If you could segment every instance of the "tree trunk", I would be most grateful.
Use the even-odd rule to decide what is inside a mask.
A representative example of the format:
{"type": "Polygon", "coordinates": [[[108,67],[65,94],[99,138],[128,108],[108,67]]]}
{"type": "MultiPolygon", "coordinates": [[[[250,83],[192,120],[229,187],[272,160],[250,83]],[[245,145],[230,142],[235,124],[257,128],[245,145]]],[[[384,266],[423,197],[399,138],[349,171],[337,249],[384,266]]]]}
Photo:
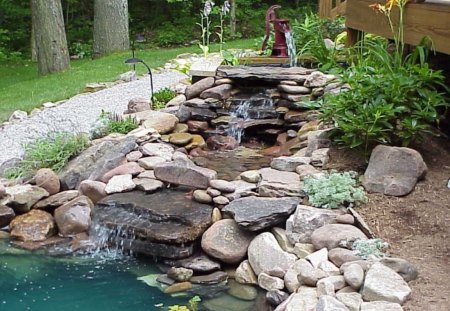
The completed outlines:
{"type": "Polygon", "coordinates": [[[93,55],[94,58],[102,56],[116,51],[127,50],[129,49],[129,31],[128,8],[128,0],[111,0],[107,1],[103,0],[94,0],[94,32],[93,55]]]}
{"type": "Polygon", "coordinates": [[[39,75],[44,75],[49,73],[62,71],[70,67],[70,62],[63,17],[62,8],[60,0],[31,0],[32,14],[32,19],[38,63],[38,69],[39,75]]]}
{"type": "Polygon", "coordinates": [[[231,0],[230,2],[231,6],[230,13],[230,34],[231,38],[234,38],[236,35],[236,0],[231,0]]]}

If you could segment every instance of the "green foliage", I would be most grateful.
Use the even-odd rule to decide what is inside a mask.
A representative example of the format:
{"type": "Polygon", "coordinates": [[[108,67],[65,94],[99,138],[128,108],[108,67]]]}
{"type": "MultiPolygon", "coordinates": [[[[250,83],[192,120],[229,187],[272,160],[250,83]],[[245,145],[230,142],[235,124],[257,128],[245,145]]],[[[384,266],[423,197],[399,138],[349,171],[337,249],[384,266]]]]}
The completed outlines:
{"type": "Polygon", "coordinates": [[[125,117],[125,118],[120,115],[116,114],[112,114],[104,112],[102,112],[99,119],[104,122],[107,132],[107,134],[111,133],[115,133],[126,134],[135,129],[136,129],[139,125],[136,119],[130,116],[125,117]]]}
{"type": "Polygon", "coordinates": [[[340,34],[344,31],[344,18],[338,18],[332,21],[320,19],[316,13],[306,13],[301,19],[301,21],[295,20],[292,27],[298,55],[303,62],[307,61],[314,63],[318,63],[325,69],[329,69],[337,66],[337,63],[345,59],[346,49],[341,46],[340,34]],[[332,46],[327,46],[324,40],[326,39],[330,40],[333,44],[332,46]]]}
{"type": "Polygon", "coordinates": [[[41,168],[49,168],[56,172],[60,172],[70,159],[82,152],[87,146],[89,142],[85,134],[74,134],[58,132],[49,134],[48,137],[40,138],[24,146],[25,152],[24,158],[17,167],[10,170],[5,174],[7,178],[29,177],[37,170],[41,168]]]}
{"type": "Polygon", "coordinates": [[[439,71],[432,71],[426,62],[415,64],[413,55],[400,66],[395,66],[394,55],[387,53],[387,46],[372,42],[364,47],[362,55],[357,63],[352,65],[343,75],[343,80],[351,87],[351,91],[343,92],[336,96],[326,96],[321,111],[323,113],[322,118],[325,122],[332,122],[336,127],[335,134],[337,141],[345,144],[352,148],[359,148],[367,155],[377,143],[407,146],[416,139],[420,139],[424,134],[429,132],[429,124],[439,121],[440,117],[437,111],[438,107],[448,107],[446,99],[437,89],[444,86],[444,75],[439,71]]]}
{"type": "Polygon", "coordinates": [[[176,96],[176,95],[175,91],[174,91],[169,88],[162,88],[153,94],[152,110],[153,109],[158,109],[165,108],[165,105],[172,99],[176,96]]]}
{"type": "Polygon", "coordinates": [[[389,244],[380,239],[370,239],[366,240],[356,239],[352,244],[352,249],[355,255],[359,256],[364,259],[369,259],[374,257],[377,258],[381,258],[385,257],[385,253],[382,251],[389,247],[389,244]]]}
{"type": "Polygon", "coordinates": [[[336,173],[338,172],[325,172],[317,176],[310,176],[305,178],[304,185],[304,190],[308,196],[310,202],[313,206],[334,209],[346,206],[353,206],[353,204],[357,204],[362,202],[366,202],[367,199],[364,191],[362,187],[357,187],[355,177],[356,173],[352,172],[336,173]]]}
{"type": "Polygon", "coordinates": [[[74,56],[79,59],[88,58],[92,57],[92,43],[87,43],[75,42],[70,45],[69,52],[71,56],[74,56]]]}

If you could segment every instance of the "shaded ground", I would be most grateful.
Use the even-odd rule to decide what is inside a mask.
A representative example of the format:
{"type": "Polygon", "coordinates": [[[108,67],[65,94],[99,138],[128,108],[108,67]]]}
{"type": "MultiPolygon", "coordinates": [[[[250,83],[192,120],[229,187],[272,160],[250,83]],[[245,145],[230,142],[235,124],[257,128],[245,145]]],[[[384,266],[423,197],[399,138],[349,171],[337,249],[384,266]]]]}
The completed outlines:
{"type": "MultiPolygon", "coordinates": [[[[420,151],[429,169],[425,180],[418,183],[414,191],[407,196],[401,198],[389,197],[378,194],[370,194],[368,203],[358,210],[377,236],[390,243],[390,253],[394,256],[407,259],[416,266],[419,272],[419,278],[409,283],[413,291],[411,298],[404,306],[405,311],[439,311],[450,310],[450,212],[450,191],[447,187],[447,183],[450,177],[450,141],[443,139],[431,138],[413,148],[420,151]]],[[[334,148],[331,155],[332,159],[330,166],[339,170],[348,169],[355,169],[355,164],[360,171],[364,166],[364,160],[359,155],[347,150],[334,148]]]]}

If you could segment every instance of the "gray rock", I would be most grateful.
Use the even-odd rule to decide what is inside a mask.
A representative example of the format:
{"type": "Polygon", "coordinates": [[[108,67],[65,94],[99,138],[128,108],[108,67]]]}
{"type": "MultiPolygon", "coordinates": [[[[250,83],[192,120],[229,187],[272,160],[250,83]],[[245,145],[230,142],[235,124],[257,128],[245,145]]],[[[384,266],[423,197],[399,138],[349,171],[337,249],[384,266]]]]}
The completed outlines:
{"type": "Polygon", "coordinates": [[[181,267],[171,267],[167,272],[167,276],[172,279],[178,282],[182,282],[189,281],[193,275],[193,270],[181,267]]]}
{"type": "Polygon", "coordinates": [[[391,269],[380,263],[374,263],[366,275],[362,291],[362,296],[365,301],[376,301],[380,300],[402,304],[408,299],[411,293],[411,289],[401,276],[391,269]]]}
{"type": "Polygon", "coordinates": [[[349,285],[356,290],[359,290],[362,285],[364,281],[364,270],[357,264],[350,264],[344,271],[343,275],[346,282],[349,285]]]}
{"type": "Polygon", "coordinates": [[[215,81],[214,77],[208,77],[203,79],[202,79],[195,83],[187,87],[185,93],[186,98],[189,99],[199,96],[203,91],[210,88],[214,86],[215,81]]]}
{"type": "Polygon", "coordinates": [[[306,258],[306,257],[314,252],[314,247],[312,244],[306,243],[295,243],[294,248],[292,251],[293,255],[294,254],[299,258],[306,258]]]}
{"type": "Polygon", "coordinates": [[[179,120],[176,116],[170,113],[163,112],[161,111],[148,110],[126,115],[137,120],[144,128],[149,129],[154,129],[161,135],[169,133],[174,129],[179,120]]]}
{"type": "Polygon", "coordinates": [[[283,171],[295,172],[297,167],[301,165],[307,165],[311,162],[311,158],[307,157],[302,157],[288,156],[290,157],[284,156],[280,156],[282,157],[275,158],[272,160],[270,166],[274,169],[278,170],[283,171]]]}
{"type": "Polygon", "coordinates": [[[286,223],[286,230],[289,241],[294,244],[299,242],[304,243],[311,243],[311,236],[314,231],[315,230],[327,224],[335,223],[335,219],[341,212],[326,209],[313,207],[304,205],[298,205],[294,214],[290,216],[286,223]]]}
{"type": "Polygon", "coordinates": [[[317,284],[318,287],[319,285],[319,283],[328,283],[332,284],[335,290],[336,291],[337,291],[345,287],[346,285],[346,283],[344,277],[340,275],[336,276],[331,276],[324,278],[320,279],[317,284]]]}
{"type": "Polygon", "coordinates": [[[361,294],[357,293],[338,293],[337,295],[336,293],[336,298],[346,306],[349,310],[350,311],[360,311],[360,307],[363,302],[361,294]]]}
{"type": "Polygon", "coordinates": [[[320,167],[324,167],[329,161],[329,157],[330,149],[328,148],[320,148],[312,152],[311,159],[311,163],[313,166],[320,167]]]}
{"type": "Polygon", "coordinates": [[[240,174],[241,179],[244,181],[251,183],[257,183],[260,181],[261,177],[261,176],[258,170],[249,170],[251,171],[246,171],[240,174]]]}
{"type": "Polygon", "coordinates": [[[206,190],[208,194],[212,197],[216,197],[221,195],[221,192],[219,190],[209,187],[210,188],[206,188],[208,189],[206,190]]]}
{"type": "Polygon", "coordinates": [[[327,260],[319,263],[319,269],[320,269],[327,273],[331,276],[336,275],[340,275],[340,269],[337,267],[331,262],[327,260]]]}
{"type": "Polygon", "coordinates": [[[273,226],[281,222],[286,220],[288,216],[292,213],[299,202],[299,199],[295,198],[269,198],[245,197],[233,201],[224,208],[221,212],[231,214],[235,220],[239,225],[247,230],[256,231],[273,226]]]}
{"type": "Polygon", "coordinates": [[[163,163],[167,161],[165,158],[157,156],[153,156],[149,157],[145,157],[138,160],[138,164],[144,169],[149,170],[153,170],[156,165],[163,163]]]}
{"type": "Polygon", "coordinates": [[[74,199],[79,196],[79,191],[75,190],[67,190],[69,191],[65,191],[55,194],[36,203],[32,208],[39,209],[43,209],[52,213],[54,209],[74,199]]]}
{"type": "Polygon", "coordinates": [[[235,192],[228,194],[225,195],[230,201],[238,198],[247,196],[251,195],[255,195],[254,190],[256,190],[257,186],[255,184],[247,182],[240,180],[236,180],[231,182],[236,186],[236,188],[235,192]]]}
{"type": "Polygon", "coordinates": [[[217,180],[210,180],[210,186],[222,192],[229,193],[233,192],[236,190],[236,186],[231,182],[225,180],[221,180],[215,179],[217,180]]]}
{"type": "Polygon", "coordinates": [[[6,194],[6,189],[4,185],[0,182],[0,199],[4,197],[6,194]]]}
{"type": "Polygon", "coordinates": [[[258,185],[258,191],[261,196],[268,197],[276,197],[293,196],[304,197],[305,195],[303,188],[303,183],[301,182],[298,174],[291,172],[286,172],[275,170],[271,168],[264,168],[259,170],[261,175],[261,179],[258,185]]]}
{"type": "Polygon", "coordinates": [[[278,227],[274,227],[273,229],[272,227],[271,233],[273,234],[281,248],[285,251],[291,253],[296,254],[294,251],[294,245],[291,244],[288,239],[286,233],[285,229],[280,228],[278,227]]]}
{"type": "Polygon", "coordinates": [[[350,310],[342,303],[335,298],[331,296],[324,295],[319,298],[315,311],[348,311],[350,310]]]}
{"type": "Polygon", "coordinates": [[[345,214],[341,215],[338,215],[336,218],[336,222],[342,224],[348,224],[353,225],[355,222],[355,218],[350,214],[345,214]]]}
{"type": "Polygon", "coordinates": [[[125,155],[132,151],[135,147],[135,137],[130,136],[123,139],[112,141],[113,140],[104,141],[87,149],[78,156],[70,161],[68,164],[59,175],[63,189],[76,189],[83,180],[97,180],[107,172],[116,167],[125,159],[125,155]]]}
{"type": "Polygon", "coordinates": [[[248,260],[244,260],[244,261],[240,263],[240,264],[236,270],[235,277],[236,281],[242,284],[256,284],[258,283],[258,279],[250,264],[248,260]]]}
{"type": "Polygon", "coordinates": [[[213,202],[218,205],[226,205],[230,203],[230,201],[227,197],[223,196],[218,196],[213,198],[213,202]]]}
{"type": "Polygon", "coordinates": [[[197,166],[191,160],[185,159],[187,160],[179,160],[160,164],[155,167],[154,171],[157,178],[158,179],[165,182],[170,183],[189,186],[203,189],[207,189],[209,185],[209,181],[216,178],[217,174],[216,172],[210,169],[197,166]]]}
{"type": "Polygon", "coordinates": [[[227,263],[237,263],[243,260],[246,256],[248,247],[254,236],[253,234],[239,228],[236,222],[231,219],[224,219],[214,223],[211,227],[206,230],[202,237],[201,245],[204,252],[213,257],[227,263]]]}
{"type": "Polygon", "coordinates": [[[288,253],[282,250],[272,233],[266,232],[260,234],[252,240],[248,248],[248,256],[251,266],[256,274],[258,275],[263,272],[267,272],[275,268],[279,268],[286,272],[296,261],[296,256],[288,253]]]}
{"type": "Polygon", "coordinates": [[[131,162],[135,162],[142,158],[143,154],[139,151],[133,151],[129,153],[126,156],[127,161],[131,162]]]}
{"type": "Polygon", "coordinates": [[[318,302],[318,298],[316,288],[311,287],[301,286],[297,291],[297,293],[292,295],[290,300],[287,304],[285,310],[288,311],[295,311],[299,310],[304,311],[311,311],[315,310],[315,308],[318,302]],[[301,306],[301,309],[298,307],[301,306]]]}
{"type": "Polygon", "coordinates": [[[135,97],[137,98],[132,98],[128,103],[127,110],[123,113],[128,114],[135,113],[151,109],[150,104],[150,100],[146,98],[142,97],[135,97]]]}
{"type": "Polygon", "coordinates": [[[321,279],[328,277],[327,273],[319,269],[308,269],[304,270],[301,270],[298,276],[298,277],[300,284],[304,284],[305,285],[314,287],[316,286],[318,281],[321,279]]]}
{"type": "Polygon", "coordinates": [[[240,299],[234,297],[230,295],[220,295],[220,296],[202,301],[202,307],[209,311],[248,311],[254,305],[254,301],[247,301],[240,299]]]}
{"type": "Polygon", "coordinates": [[[317,284],[317,293],[319,297],[323,295],[326,295],[334,297],[335,295],[335,290],[334,285],[330,282],[321,282],[317,284]]]}
{"type": "Polygon", "coordinates": [[[300,165],[296,167],[295,171],[298,175],[299,174],[301,180],[303,180],[308,176],[320,174],[320,171],[313,166],[308,164],[309,165],[300,165]]]}
{"type": "Polygon", "coordinates": [[[427,171],[427,167],[420,153],[412,149],[403,147],[391,147],[382,145],[378,145],[372,152],[367,170],[364,175],[363,185],[368,192],[378,192],[386,195],[399,196],[404,196],[411,192],[414,188],[417,181],[423,178],[427,171]]]}
{"type": "Polygon", "coordinates": [[[141,147],[141,152],[146,156],[161,157],[165,159],[167,161],[171,161],[175,150],[174,149],[171,145],[163,143],[148,143],[142,146],[141,147]]]}
{"type": "Polygon", "coordinates": [[[328,137],[330,131],[331,130],[328,129],[324,130],[316,130],[307,132],[307,137],[308,145],[305,154],[305,156],[311,157],[314,151],[319,150],[317,149],[327,148],[331,146],[331,141],[328,137]]]}
{"type": "Polygon", "coordinates": [[[11,123],[15,123],[19,122],[28,118],[28,116],[27,112],[19,110],[15,110],[11,115],[8,120],[11,123]]]}
{"type": "Polygon", "coordinates": [[[371,261],[359,259],[359,260],[354,261],[350,261],[343,264],[342,265],[340,268],[341,273],[343,274],[348,267],[353,264],[357,264],[358,265],[366,272],[370,269],[373,264],[373,262],[371,261]]]}
{"type": "Polygon", "coordinates": [[[353,241],[357,239],[367,240],[367,238],[363,232],[356,227],[351,225],[339,224],[327,224],[317,229],[312,233],[311,238],[312,243],[316,249],[320,249],[325,247],[329,250],[338,247],[341,241],[353,241]]]}
{"type": "Polygon", "coordinates": [[[89,229],[91,222],[91,213],[94,207],[92,201],[86,196],[81,196],[57,208],[54,213],[54,217],[61,236],[73,236],[79,233],[85,232],[89,229]]]}
{"type": "Polygon", "coordinates": [[[214,200],[213,199],[205,190],[198,189],[193,192],[193,197],[197,202],[209,204],[210,203],[214,200]]]}
{"type": "Polygon", "coordinates": [[[15,213],[13,209],[6,206],[0,204],[0,228],[2,228],[9,225],[9,224],[14,218],[15,217],[15,213]]]}
{"type": "Polygon", "coordinates": [[[311,89],[308,88],[303,86],[293,85],[287,85],[281,84],[277,86],[279,91],[291,94],[309,94],[311,93],[311,89]]]}
{"type": "Polygon", "coordinates": [[[132,180],[135,185],[136,185],[136,189],[141,190],[147,193],[152,193],[164,187],[164,183],[158,180],[153,179],[149,178],[133,178],[132,180]]]}
{"type": "Polygon", "coordinates": [[[298,291],[297,290],[301,284],[298,278],[298,276],[302,270],[312,270],[313,268],[311,264],[307,261],[304,259],[300,259],[295,262],[287,271],[284,277],[285,286],[290,293],[298,291]]]}
{"type": "Polygon", "coordinates": [[[197,273],[203,274],[213,272],[221,269],[221,264],[218,262],[213,260],[204,254],[199,252],[189,257],[184,259],[174,260],[170,260],[168,259],[164,260],[164,264],[171,266],[187,268],[197,273]]]}
{"type": "Polygon", "coordinates": [[[275,277],[269,275],[263,272],[258,275],[258,285],[262,288],[268,291],[277,290],[282,290],[284,287],[284,282],[282,279],[275,277]]]}
{"type": "Polygon", "coordinates": [[[341,267],[344,263],[359,260],[361,260],[361,258],[353,253],[353,251],[347,249],[341,248],[335,248],[330,250],[328,254],[329,258],[329,260],[335,264],[336,266],[341,267]]]}
{"type": "Polygon", "coordinates": [[[398,258],[384,258],[380,260],[380,263],[390,268],[396,272],[407,282],[414,280],[418,277],[418,272],[417,270],[411,263],[404,259],[398,258]]]}
{"type": "Polygon", "coordinates": [[[179,94],[168,102],[167,101],[166,107],[177,107],[184,103],[186,100],[186,96],[182,94],[179,94]]]}
{"type": "Polygon", "coordinates": [[[123,73],[119,75],[118,79],[124,81],[124,82],[128,82],[135,81],[137,79],[136,75],[136,71],[132,70],[133,71],[130,71],[123,73]]]}
{"type": "Polygon", "coordinates": [[[325,248],[323,248],[305,257],[305,259],[309,261],[314,268],[318,268],[320,263],[328,260],[328,250],[325,248]]]}
{"type": "Polygon", "coordinates": [[[403,311],[403,309],[400,304],[396,303],[392,303],[384,301],[376,301],[372,302],[362,302],[361,306],[360,311],[403,311]]]}
{"type": "Polygon", "coordinates": [[[197,276],[193,276],[190,280],[191,283],[196,284],[208,284],[206,285],[218,284],[228,279],[228,274],[222,271],[217,271],[206,275],[197,276]]]}
{"type": "Polygon", "coordinates": [[[15,185],[11,187],[6,187],[5,191],[6,195],[1,201],[0,199],[0,204],[6,205],[10,207],[17,213],[23,213],[28,212],[33,205],[41,199],[49,196],[49,193],[45,189],[27,184],[23,185],[15,185]]]}
{"type": "Polygon", "coordinates": [[[327,76],[321,72],[319,71],[314,71],[316,72],[312,72],[306,79],[304,83],[305,86],[308,87],[312,88],[317,87],[322,87],[326,85],[328,81],[327,76]]]}
{"type": "Polygon", "coordinates": [[[124,192],[133,190],[136,186],[136,185],[132,180],[132,176],[131,174],[127,174],[125,175],[121,175],[113,176],[108,182],[105,188],[105,192],[108,194],[124,192]]]}

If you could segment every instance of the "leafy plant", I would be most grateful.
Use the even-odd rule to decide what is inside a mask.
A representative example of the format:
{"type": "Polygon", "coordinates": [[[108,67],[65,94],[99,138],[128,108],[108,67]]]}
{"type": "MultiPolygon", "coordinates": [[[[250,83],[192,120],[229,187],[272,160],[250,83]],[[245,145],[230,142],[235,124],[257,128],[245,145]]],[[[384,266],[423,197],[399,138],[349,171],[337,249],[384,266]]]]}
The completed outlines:
{"type": "Polygon", "coordinates": [[[115,133],[126,134],[135,129],[139,126],[139,125],[136,119],[130,116],[125,117],[125,118],[117,114],[106,114],[103,112],[99,119],[104,118],[106,119],[106,126],[109,134],[110,133],[115,133]]]}
{"type": "Polygon", "coordinates": [[[153,99],[152,108],[155,109],[159,109],[164,108],[166,104],[176,96],[176,92],[172,90],[169,88],[162,88],[153,94],[153,99]]]}
{"type": "Polygon", "coordinates": [[[330,173],[326,172],[317,176],[310,176],[305,178],[304,185],[304,190],[308,196],[310,202],[313,206],[334,209],[346,206],[352,206],[361,202],[366,202],[367,199],[364,191],[362,187],[357,187],[355,178],[357,173],[353,172],[346,172],[342,173],[332,172],[330,173]]]}
{"type": "Polygon", "coordinates": [[[35,141],[24,146],[25,152],[24,158],[17,167],[8,170],[5,177],[10,178],[29,177],[37,170],[41,168],[49,168],[56,172],[61,171],[70,159],[82,152],[87,146],[89,142],[85,134],[74,134],[59,132],[50,134],[46,137],[37,139],[35,141]]]}
{"type": "Polygon", "coordinates": [[[73,43],[72,43],[69,49],[70,55],[75,56],[80,59],[92,57],[92,44],[88,43],[75,42],[73,43]]]}

